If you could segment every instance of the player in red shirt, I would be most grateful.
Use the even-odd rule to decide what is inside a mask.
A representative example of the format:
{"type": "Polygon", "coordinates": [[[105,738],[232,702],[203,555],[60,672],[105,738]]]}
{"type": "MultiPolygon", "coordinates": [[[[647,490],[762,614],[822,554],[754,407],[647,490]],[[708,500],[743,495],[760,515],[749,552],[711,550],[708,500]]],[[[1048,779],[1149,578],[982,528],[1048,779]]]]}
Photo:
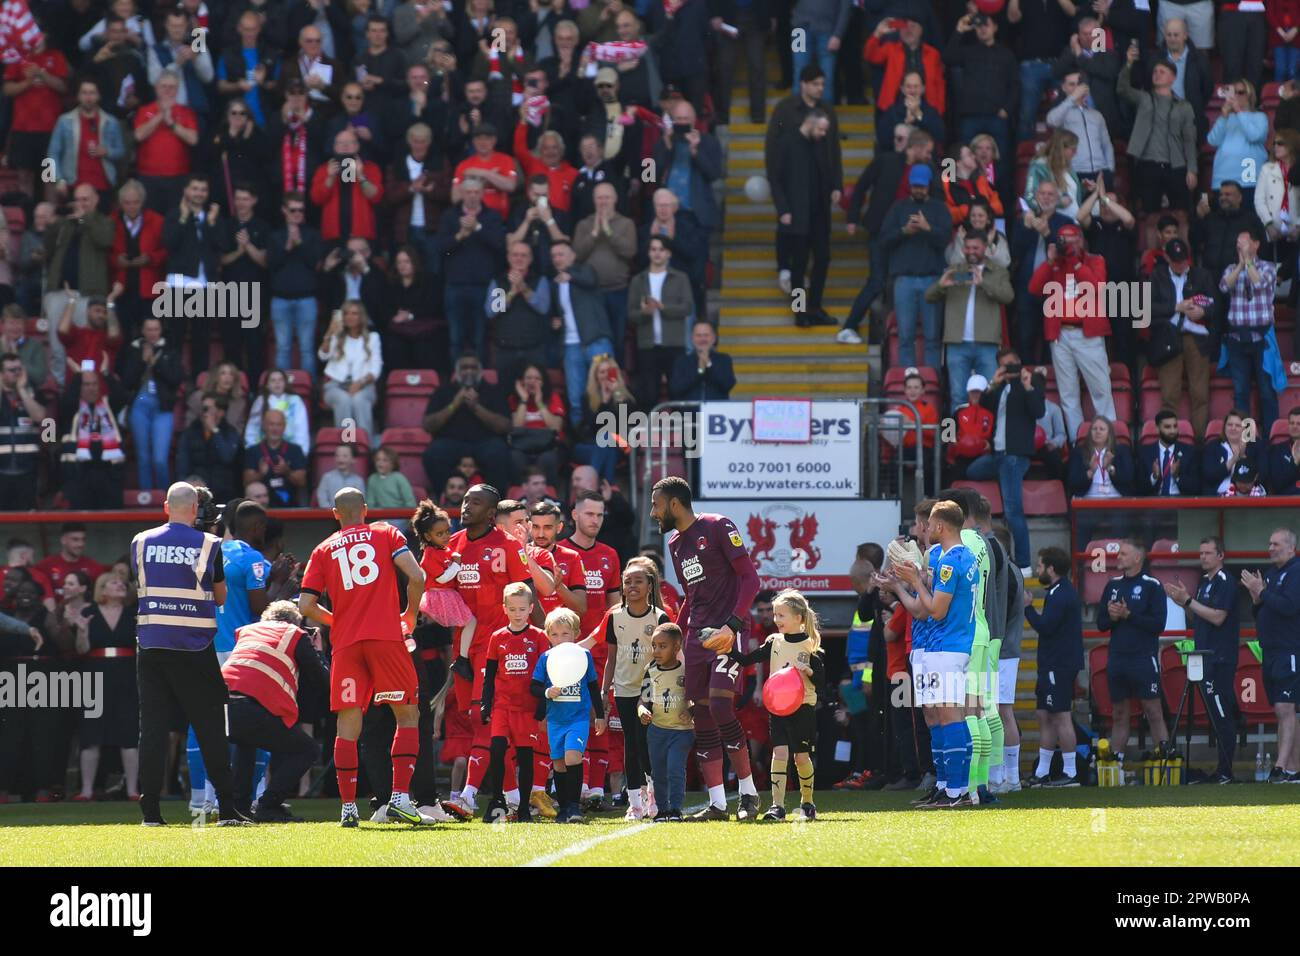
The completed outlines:
{"type": "Polygon", "coordinates": [[[459,657],[453,666],[456,676],[456,707],[469,714],[474,733],[465,788],[459,795],[454,793],[443,808],[467,819],[476,812],[474,797],[487,774],[490,743],[489,729],[481,724],[478,704],[481,699],[488,638],[507,623],[502,603],[504,588],[511,583],[525,582],[532,586],[523,545],[495,526],[496,509],[501,494],[491,485],[476,484],[465,493],[461,515],[462,529],[451,537],[447,548],[461,554],[461,569],[457,578],[458,591],[476,617],[476,627],[468,658],[459,657]]]}
{"type": "MultiPolygon", "coordinates": [[[[601,629],[606,611],[621,602],[621,566],[617,552],[611,547],[596,540],[605,519],[606,503],[599,491],[579,492],[572,513],[575,529],[565,543],[581,556],[587,584],[587,608],[581,617],[581,635],[589,635],[601,629]]],[[[609,764],[607,736],[593,734],[584,757],[584,786],[582,796],[589,812],[598,812],[603,808],[604,786],[609,764]]],[[[603,675],[608,655],[608,647],[602,633],[591,648],[597,675],[603,675]]]]}
{"type": "Polygon", "coordinates": [[[70,571],[82,571],[89,575],[93,582],[108,569],[91,558],[85,556],[86,534],[85,525],[79,522],[67,522],[62,525],[60,540],[60,552],[44,559],[34,566],[49,580],[55,593],[61,593],[64,579],[70,571]]]}
{"type": "MultiPolygon", "coordinates": [[[[538,743],[538,700],[531,693],[531,678],[541,654],[549,645],[544,631],[528,623],[535,605],[533,594],[525,583],[515,583],[505,587],[503,603],[508,625],[492,634],[488,644],[480,721],[491,728],[489,787],[492,797],[484,817],[485,822],[494,822],[509,812],[504,782],[511,779],[505,760],[507,747],[513,747],[518,771],[518,793],[532,790],[535,753],[538,743]]],[[[528,822],[532,819],[528,802],[518,802],[517,822],[528,822]]]]}
{"type": "Polygon", "coordinates": [[[331,709],[338,715],[334,757],[345,827],[358,827],[359,814],[356,802],[358,756],[357,747],[364,711],[372,701],[390,704],[397,724],[392,746],[392,791],[388,812],[409,823],[427,822],[409,797],[409,787],[419,749],[417,676],[404,639],[414,628],[416,612],[423,592],[424,576],[402,533],[388,523],[365,524],[367,509],[362,491],[346,488],[335,496],[334,514],[341,527],[313,550],[303,576],[300,608],[304,617],[332,629],[331,709]],[[397,569],[407,577],[405,613],[397,603],[397,569]],[[318,599],[328,593],[332,610],[321,609],[318,599]]]}
{"type": "Polygon", "coordinates": [[[544,501],[533,506],[530,517],[531,540],[534,546],[550,554],[557,572],[554,592],[548,596],[538,596],[543,616],[562,606],[574,611],[581,617],[586,613],[588,604],[586,575],[581,555],[570,547],[557,541],[562,525],[562,515],[558,506],[552,502],[544,501]]]}
{"type": "MultiPolygon", "coordinates": [[[[539,605],[544,598],[554,595],[556,587],[557,570],[553,553],[529,543],[529,524],[527,506],[522,502],[515,499],[504,499],[497,504],[495,525],[523,546],[523,552],[539,605]]],[[[534,623],[541,624],[544,620],[544,614],[539,608],[534,615],[534,623]]]]}

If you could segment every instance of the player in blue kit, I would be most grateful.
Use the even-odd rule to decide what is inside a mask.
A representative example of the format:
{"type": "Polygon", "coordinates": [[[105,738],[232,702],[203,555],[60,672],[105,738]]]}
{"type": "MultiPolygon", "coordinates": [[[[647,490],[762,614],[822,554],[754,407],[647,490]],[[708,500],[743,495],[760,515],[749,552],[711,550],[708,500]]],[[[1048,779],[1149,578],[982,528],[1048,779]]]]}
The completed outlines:
{"type": "Polygon", "coordinates": [[[973,743],[965,717],[967,670],[975,637],[976,600],[981,575],[976,557],[962,544],[961,533],[965,518],[956,502],[940,501],[930,511],[929,534],[933,542],[930,555],[932,582],[928,585],[915,565],[899,564],[898,575],[915,593],[902,599],[917,620],[929,619],[924,659],[927,700],[940,707],[937,735],[946,773],[946,789],[922,808],[937,809],[975,805],[967,787],[973,743]]]}
{"type": "MultiPolygon", "coordinates": [[[[578,683],[560,688],[551,683],[547,668],[549,650],[540,656],[533,672],[531,686],[532,695],[539,699],[539,714],[544,705],[550,753],[556,776],[555,784],[559,806],[557,823],[583,823],[580,800],[583,772],[583,759],[594,712],[594,730],[597,735],[605,734],[606,722],[596,669],[590,652],[585,650],[587,665],[586,675],[578,683]]],[[[581,618],[570,609],[561,607],[553,610],[546,617],[544,630],[551,645],[578,641],[581,618]]]]}

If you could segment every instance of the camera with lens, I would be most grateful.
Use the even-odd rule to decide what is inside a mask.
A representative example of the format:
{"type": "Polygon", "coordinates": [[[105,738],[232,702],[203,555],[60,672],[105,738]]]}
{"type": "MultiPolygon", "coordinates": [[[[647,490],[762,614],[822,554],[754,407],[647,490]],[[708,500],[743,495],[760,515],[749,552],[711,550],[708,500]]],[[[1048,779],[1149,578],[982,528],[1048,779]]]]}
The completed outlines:
{"type": "Polygon", "coordinates": [[[196,488],[198,498],[194,528],[211,534],[221,520],[224,506],[216,503],[210,490],[206,488],[196,488]]]}

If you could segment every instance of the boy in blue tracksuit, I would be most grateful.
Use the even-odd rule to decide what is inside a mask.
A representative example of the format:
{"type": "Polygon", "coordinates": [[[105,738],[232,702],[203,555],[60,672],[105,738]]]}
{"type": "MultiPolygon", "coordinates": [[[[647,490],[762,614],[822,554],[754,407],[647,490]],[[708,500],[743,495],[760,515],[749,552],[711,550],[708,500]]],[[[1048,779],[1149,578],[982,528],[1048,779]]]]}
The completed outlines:
{"type": "MultiPolygon", "coordinates": [[[[545,716],[551,757],[556,778],[557,801],[560,807],[556,822],[581,823],[583,819],[579,798],[583,775],[583,758],[592,724],[591,717],[594,710],[594,733],[599,736],[605,732],[606,723],[596,670],[590,651],[585,650],[587,666],[586,675],[578,683],[563,687],[552,685],[547,670],[549,650],[541,655],[534,670],[531,685],[533,695],[538,698],[538,720],[545,716]]],[[[544,628],[551,645],[575,642],[579,637],[580,619],[572,610],[560,607],[547,614],[544,628]]]]}
{"type": "Polygon", "coordinates": [[[1162,583],[1144,572],[1146,548],[1142,541],[1130,538],[1121,542],[1117,564],[1123,575],[1111,579],[1105,587],[1097,612],[1097,629],[1111,632],[1107,674],[1113,709],[1113,742],[1117,757],[1122,761],[1130,728],[1129,699],[1139,699],[1153,736],[1158,743],[1157,758],[1168,749],[1168,733],[1164,718],[1158,664],[1159,638],[1166,626],[1167,602],[1162,583]]]}

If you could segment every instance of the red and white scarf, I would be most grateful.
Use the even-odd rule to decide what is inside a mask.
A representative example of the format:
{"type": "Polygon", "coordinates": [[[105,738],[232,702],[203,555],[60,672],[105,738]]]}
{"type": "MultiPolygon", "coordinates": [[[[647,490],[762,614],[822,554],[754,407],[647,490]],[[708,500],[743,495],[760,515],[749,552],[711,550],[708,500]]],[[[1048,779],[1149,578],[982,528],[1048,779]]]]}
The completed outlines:
{"type": "Polygon", "coordinates": [[[297,124],[290,124],[282,142],[282,174],[285,192],[307,192],[306,171],[307,131],[305,119],[297,124]]]}
{"type": "Polygon", "coordinates": [[[544,95],[530,96],[524,101],[525,113],[525,118],[528,125],[534,127],[539,127],[550,106],[549,98],[544,95]]]}
{"type": "MultiPolygon", "coordinates": [[[[517,45],[513,55],[514,63],[511,80],[512,86],[512,104],[517,106],[522,103],[524,94],[523,77],[525,61],[522,45],[517,45]]],[[[494,47],[489,54],[489,78],[494,79],[503,78],[500,56],[499,52],[494,47]]]]}
{"type": "Polygon", "coordinates": [[[638,60],[643,57],[647,49],[647,44],[642,41],[614,41],[603,43],[593,42],[588,43],[586,50],[588,56],[593,62],[608,63],[629,62],[638,60]]]}
{"type": "Polygon", "coordinates": [[[72,424],[72,432],[76,440],[76,461],[92,461],[92,436],[97,434],[101,448],[100,459],[107,462],[120,462],[124,460],[120,433],[114,416],[105,398],[101,398],[93,407],[82,401],[72,424]]]}

